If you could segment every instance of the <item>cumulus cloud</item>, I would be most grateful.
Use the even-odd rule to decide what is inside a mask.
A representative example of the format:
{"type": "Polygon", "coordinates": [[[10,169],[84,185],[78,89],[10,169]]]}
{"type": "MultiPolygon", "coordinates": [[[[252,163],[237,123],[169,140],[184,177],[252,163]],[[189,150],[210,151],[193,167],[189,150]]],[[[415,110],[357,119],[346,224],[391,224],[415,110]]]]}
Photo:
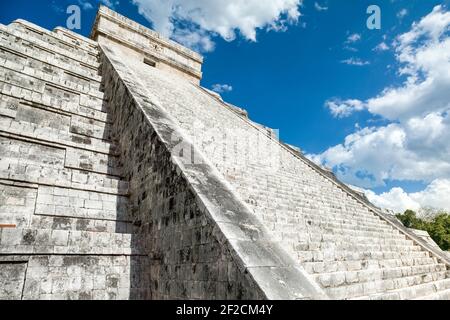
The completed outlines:
{"type": "Polygon", "coordinates": [[[217,35],[228,41],[234,40],[239,32],[248,41],[256,41],[257,30],[261,29],[282,31],[290,24],[298,22],[300,16],[299,7],[302,0],[218,0],[214,1],[196,0],[132,0],[138,7],[140,13],[152,23],[154,29],[168,38],[180,33],[185,36],[177,39],[182,41],[187,38],[187,45],[192,45],[194,41],[198,40],[198,47],[205,51],[212,50],[211,42],[213,37],[217,35]],[[196,34],[190,38],[189,33],[196,34]]]}
{"type": "Polygon", "coordinates": [[[354,52],[357,52],[360,51],[356,48],[352,46],[346,45],[342,48],[344,48],[346,50],[354,52]]]}
{"type": "Polygon", "coordinates": [[[231,85],[225,84],[215,84],[212,86],[212,90],[218,93],[232,92],[233,88],[231,85]]]}
{"type": "Polygon", "coordinates": [[[430,184],[422,193],[406,194],[403,190],[395,189],[378,197],[372,196],[373,201],[381,204],[390,199],[413,206],[413,200],[418,205],[447,206],[450,193],[446,187],[450,178],[450,23],[450,12],[446,11],[443,6],[436,6],[433,11],[411,26],[410,31],[398,36],[393,46],[398,64],[398,76],[404,79],[403,84],[397,87],[387,87],[378,95],[364,101],[356,99],[334,99],[327,101],[326,105],[335,117],[346,117],[357,111],[368,110],[371,114],[387,121],[387,125],[376,127],[357,128],[355,132],[347,136],[343,143],[330,148],[321,154],[309,156],[314,161],[334,168],[338,176],[346,182],[367,188],[382,186],[388,181],[398,180],[421,181],[430,184]]]}
{"type": "Polygon", "coordinates": [[[423,115],[430,112],[442,112],[450,109],[450,71],[450,38],[448,33],[450,26],[450,12],[446,12],[441,6],[436,6],[433,11],[418,23],[413,24],[411,31],[401,35],[397,39],[395,44],[396,58],[401,66],[398,71],[398,75],[407,77],[402,86],[385,88],[379,95],[366,101],[365,106],[371,113],[380,115],[390,120],[405,119],[415,115],[423,115]]]}
{"type": "Polygon", "coordinates": [[[342,102],[338,100],[331,100],[333,101],[328,101],[324,104],[328,107],[333,115],[334,116],[338,118],[342,118],[348,116],[356,110],[362,110],[364,107],[362,102],[358,100],[347,100],[342,102]]]}
{"type": "Polygon", "coordinates": [[[389,46],[383,41],[374,48],[373,51],[379,51],[377,52],[385,51],[389,50],[389,46]]]}
{"type": "Polygon", "coordinates": [[[171,37],[176,41],[183,44],[188,47],[199,52],[203,51],[208,52],[215,50],[215,44],[208,33],[203,30],[193,30],[188,28],[186,29],[175,29],[171,37]]]}
{"type": "Polygon", "coordinates": [[[409,12],[408,11],[406,8],[401,9],[397,14],[397,16],[400,20],[401,19],[407,15],[408,15],[409,12]]]}
{"type": "Polygon", "coordinates": [[[407,210],[414,210],[416,211],[420,209],[420,204],[412,199],[402,188],[393,188],[388,192],[383,193],[378,195],[372,191],[368,190],[365,191],[366,196],[372,203],[381,208],[393,210],[396,213],[402,213],[407,210]]]}
{"type": "Polygon", "coordinates": [[[361,40],[361,35],[357,33],[355,33],[350,35],[349,35],[346,41],[346,43],[353,43],[357,42],[361,40]]]}
{"type": "Polygon", "coordinates": [[[426,208],[432,207],[445,210],[450,211],[450,180],[446,179],[437,179],[428,185],[426,189],[422,191],[414,193],[407,193],[401,188],[393,188],[388,192],[377,195],[373,191],[367,190],[366,195],[371,202],[380,207],[390,209],[397,213],[402,213],[408,209],[417,211],[426,208]]]}
{"type": "Polygon", "coordinates": [[[385,180],[410,180],[430,182],[441,177],[450,177],[450,119],[436,114],[432,114],[423,119],[417,118],[411,119],[407,124],[393,123],[386,126],[360,129],[345,138],[343,143],[330,148],[321,154],[313,156],[314,160],[336,170],[339,177],[349,183],[369,188],[385,185],[385,180]]]}
{"type": "Polygon", "coordinates": [[[370,62],[362,60],[359,58],[352,57],[341,61],[341,63],[349,65],[358,66],[362,66],[369,65],[370,63],[370,62]]]}

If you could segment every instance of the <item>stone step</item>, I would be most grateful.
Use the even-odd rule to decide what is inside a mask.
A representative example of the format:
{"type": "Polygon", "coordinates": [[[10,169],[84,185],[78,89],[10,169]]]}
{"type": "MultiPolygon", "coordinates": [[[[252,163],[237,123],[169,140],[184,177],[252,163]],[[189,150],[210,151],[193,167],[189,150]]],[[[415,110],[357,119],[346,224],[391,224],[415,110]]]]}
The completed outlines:
{"type": "Polygon", "coordinates": [[[55,216],[33,215],[31,219],[31,227],[39,229],[56,230],[79,231],[99,232],[114,233],[123,233],[132,234],[137,231],[137,227],[133,226],[130,222],[126,222],[105,220],[99,220],[80,218],[75,218],[64,216],[55,216]]]}
{"type": "Polygon", "coordinates": [[[79,55],[71,51],[60,48],[40,39],[36,37],[30,37],[25,33],[9,26],[8,25],[7,31],[15,37],[21,38],[25,42],[27,43],[29,48],[34,47],[38,48],[43,51],[53,54],[55,58],[60,59],[64,61],[72,60],[78,62],[80,66],[82,65],[88,68],[98,69],[99,65],[100,65],[97,58],[89,55],[79,55]]]}
{"type": "Polygon", "coordinates": [[[92,48],[87,51],[80,47],[72,44],[68,42],[61,36],[56,33],[43,29],[29,23],[27,23],[22,20],[20,21],[16,21],[7,26],[11,31],[15,33],[19,33],[23,37],[31,41],[39,43],[44,42],[48,49],[56,49],[60,51],[66,52],[70,52],[71,54],[75,55],[81,59],[93,64],[97,62],[99,53],[97,49],[92,48]]]}
{"type": "Polygon", "coordinates": [[[274,209],[269,207],[257,206],[251,205],[255,212],[261,212],[261,211],[273,216],[275,212],[277,217],[287,219],[301,219],[322,222],[328,222],[344,224],[371,227],[380,228],[393,228],[386,223],[386,222],[375,216],[359,215],[355,215],[347,213],[332,213],[328,211],[321,211],[306,210],[302,208],[291,209],[283,211],[274,209]]]}
{"type": "MultiPolygon", "coordinates": [[[[306,271],[312,274],[336,272],[341,271],[357,271],[369,269],[402,267],[407,266],[431,264],[437,263],[436,259],[430,257],[428,252],[420,251],[421,252],[410,253],[407,258],[401,258],[387,259],[382,256],[378,259],[336,261],[318,262],[304,262],[302,265],[306,271]]],[[[392,253],[393,257],[397,253],[392,253]]]]}
{"type": "MultiPolygon", "coordinates": [[[[115,143],[102,140],[75,133],[69,132],[69,126],[66,128],[59,128],[43,127],[38,123],[27,122],[27,120],[32,121],[39,121],[39,118],[33,119],[32,118],[24,119],[24,121],[17,120],[0,116],[0,131],[7,133],[12,139],[13,135],[17,139],[29,141],[32,143],[40,143],[59,148],[71,148],[78,149],[82,152],[92,152],[109,156],[114,158],[117,154],[117,146],[115,143]]],[[[63,119],[61,119],[61,123],[55,125],[63,126],[64,124],[63,119]]],[[[66,119],[68,124],[70,124],[70,119],[66,119]]]]}
{"type": "Polygon", "coordinates": [[[34,214],[63,217],[99,220],[120,221],[129,221],[128,212],[128,198],[123,196],[107,194],[92,191],[76,190],[68,188],[64,188],[45,186],[39,186],[35,206],[34,214]]]}
{"type": "Polygon", "coordinates": [[[385,258],[390,258],[409,257],[411,252],[420,252],[421,248],[417,246],[397,246],[393,245],[389,246],[378,245],[346,246],[347,247],[339,246],[336,248],[331,247],[320,249],[313,249],[316,245],[310,246],[312,249],[303,250],[307,245],[291,250],[296,253],[298,261],[302,263],[305,262],[325,262],[347,260],[357,260],[376,259],[380,257],[385,258]],[[395,255],[391,255],[392,251],[395,255]]]}
{"type": "Polygon", "coordinates": [[[23,103],[18,99],[14,99],[0,94],[0,96],[5,99],[0,102],[0,116],[8,117],[17,121],[39,124],[42,127],[56,129],[77,135],[89,137],[111,143],[112,138],[111,131],[111,124],[71,113],[64,112],[63,110],[47,107],[43,105],[23,103]]]}
{"type": "Polygon", "coordinates": [[[319,218],[314,220],[307,219],[312,217],[309,216],[307,218],[305,215],[305,220],[308,221],[308,220],[312,222],[311,225],[313,227],[319,227],[324,229],[328,229],[332,228],[338,232],[349,232],[350,235],[352,231],[357,232],[365,232],[369,233],[373,235],[379,234],[384,235],[392,234],[393,235],[402,235],[399,230],[396,230],[392,227],[381,221],[380,226],[368,226],[364,224],[360,224],[356,222],[353,223],[349,222],[342,223],[337,220],[327,220],[326,217],[322,219],[319,218]]]}
{"type": "Polygon", "coordinates": [[[118,156],[113,155],[115,156],[90,151],[82,150],[74,148],[67,148],[65,158],[64,167],[67,168],[82,170],[92,172],[114,176],[121,178],[123,166],[118,156]]]}
{"type": "Polygon", "coordinates": [[[266,190],[281,191],[285,194],[294,194],[297,192],[301,194],[307,194],[312,193],[317,194],[321,197],[329,198],[333,200],[340,199],[347,199],[349,204],[356,206],[361,205],[358,201],[339,188],[330,181],[314,174],[305,175],[300,178],[297,177],[287,170],[279,170],[276,175],[261,175],[261,169],[249,170],[245,174],[252,173],[252,175],[248,176],[250,180],[254,180],[258,185],[262,185],[266,190]],[[333,192],[336,196],[336,198],[327,196],[329,192],[333,192]],[[323,183],[318,184],[318,180],[323,183]]]}
{"type": "Polygon", "coordinates": [[[40,185],[8,180],[0,180],[0,224],[12,224],[19,228],[28,228],[32,226],[39,226],[43,229],[54,226],[63,229],[83,230],[79,228],[88,227],[95,230],[85,230],[88,231],[103,231],[117,232],[119,228],[123,233],[124,226],[119,226],[118,221],[121,225],[130,219],[128,215],[128,197],[120,194],[110,194],[82,189],[65,188],[40,185]],[[92,219],[92,224],[86,219],[92,219]],[[47,221],[52,218],[56,219],[47,221]]]}
{"type": "Polygon", "coordinates": [[[78,49],[82,49],[91,53],[95,53],[98,52],[98,43],[90,39],[73,32],[65,28],[61,27],[57,27],[52,31],[48,30],[30,22],[22,19],[17,19],[10,24],[13,26],[18,26],[22,28],[26,28],[29,30],[43,34],[45,34],[54,39],[59,40],[72,46],[76,46],[78,49]]]}
{"type": "Polygon", "coordinates": [[[445,290],[433,293],[429,295],[424,296],[420,296],[413,299],[414,300],[450,300],[450,289],[445,290]]]}
{"type": "Polygon", "coordinates": [[[61,90],[65,91],[69,91],[69,94],[82,96],[86,99],[94,100],[95,99],[102,101],[104,93],[100,91],[100,83],[84,79],[79,77],[74,74],[62,71],[51,73],[49,69],[47,70],[25,66],[21,63],[17,63],[11,60],[5,60],[7,61],[5,66],[0,66],[0,77],[4,82],[41,93],[44,93],[45,89],[50,85],[55,86],[61,90]]]}
{"type": "Polygon", "coordinates": [[[313,241],[330,241],[334,239],[338,241],[348,241],[345,239],[354,238],[360,238],[362,239],[361,243],[374,242],[378,243],[381,238],[384,242],[388,240],[402,242],[406,241],[406,236],[395,230],[390,231],[386,229],[382,232],[367,231],[354,228],[326,227],[321,228],[317,226],[312,227],[301,223],[279,223],[279,222],[272,225],[266,223],[266,227],[270,230],[276,231],[279,235],[281,239],[291,239],[302,242],[313,241]],[[323,235],[319,239],[319,235],[323,235]]]}
{"type": "Polygon", "coordinates": [[[378,228],[369,227],[358,225],[354,225],[334,223],[327,222],[323,223],[320,221],[319,223],[315,223],[311,220],[306,220],[305,228],[313,233],[315,230],[324,232],[326,234],[333,234],[341,236],[347,235],[348,236],[357,236],[379,238],[377,237],[397,239],[402,240],[406,239],[405,235],[387,225],[385,226],[382,225],[378,228]]]}
{"type": "Polygon", "coordinates": [[[16,112],[20,104],[24,104],[29,106],[43,109],[52,110],[56,112],[67,113],[68,116],[74,115],[82,117],[86,119],[100,122],[109,123],[106,105],[99,111],[85,106],[81,106],[79,101],[59,100],[57,104],[51,103],[55,101],[53,100],[49,93],[42,94],[18,87],[10,85],[0,81],[0,102],[3,110],[9,110],[10,114],[6,113],[5,116],[16,117],[16,112]],[[11,96],[12,91],[16,92],[20,92],[20,97],[15,97],[11,96]],[[44,98],[47,101],[43,101],[44,98]]]}
{"type": "MultiPolygon", "coordinates": [[[[305,192],[301,189],[297,190],[295,182],[290,181],[291,188],[287,189],[284,189],[278,185],[273,187],[267,187],[261,186],[260,189],[264,189],[266,191],[265,195],[276,195],[278,199],[283,200],[292,198],[296,199],[301,202],[307,202],[311,197],[309,196],[313,195],[318,201],[325,202],[338,208],[342,208],[344,205],[347,209],[360,210],[364,208],[352,198],[348,197],[347,195],[343,195],[335,197],[332,197],[322,193],[324,192],[328,192],[331,194],[336,190],[323,191],[325,190],[318,190],[314,192],[311,191],[305,192]]],[[[257,189],[259,188],[253,188],[253,190],[257,189]]],[[[262,197],[261,200],[265,200],[262,197]]]]}
{"type": "Polygon", "coordinates": [[[439,297],[440,292],[447,292],[450,288],[450,279],[445,277],[432,281],[423,281],[423,283],[414,284],[414,281],[410,286],[398,289],[392,290],[387,290],[383,293],[374,294],[357,297],[358,300],[404,300],[419,299],[437,295],[439,297]]]}
{"type": "Polygon", "coordinates": [[[393,235],[382,237],[381,236],[375,237],[368,233],[356,235],[346,234],[347,235],[334,234],[328,230],[312,228],[309,234],[310,239],[314,241],[341,243],[373,244],[392,245],[406,245],[410,246],[415,243],[411,240],[407,240],[405,236],[399,235],[393,235]],[[316,234],[317,230],[321,232],[321,234],[316,234]]]}
{"type": "Polygon", "coordinates": [[[19,54],[29,57],[35,57],[41,61],[45,62],[51,65],[59,66],[65,69],[79,74],[94,79],[92,80],[100,81],[100,77],[98,74],[98,66],[91,66],[78,60],[75,56],[66,56],[70,53],[58,53],[43,47],[17,35],[11,34],[9,29],[2,27],[0,24],[0,44],[10,50],[21,53],[19,54]]]}
{"type": "Polygon", "coordinates": [[[133,234],[119,233],[93,232],[86,231],[37,229],[0,229],[0,254],[9,254],[13,253],[17,255],[36,254],[108,254],[119,255],[140,254],[145,243],[137,244],[138,239],[133,234]]]}
{"type": "Polygon", "coordinates": [[[52,34],[55,34],[62,37],[65,41],[69,42],[76,46],[81,48],[87,51],[98,54],[99,48],[99,46],[97,42],[89,38],[84,37],[79,34],[62,27],[57,27],[53,30],[52,34]]]}
{"type": "MultiPolygon", "coordinates": [[[[304,232],[299,232],[296,239],[300,239],[296,246],[297,248],[305,250],[305,249],[314,250],[318,249],[325,250],[333,250],[346,249],[355,250],[368,247],[387,247],[391,246],[406,247],[414,247],[415,245],[413,241],[399,238],[373,238],[366,236],[343,236],[331,234],[316,230],[308,233],[306,229],[304,232]]],[[[415,250],[419,251],[421,247],[417,247],[415,250]]]]}
{"type": "Polygon", "coordinates": [[[326,289],[327,294],[333,299],[348,299],[365,297],[371,299],[399,299],[404,300],[411,299],[420,295],[427,295],[437,291],[435,285],[444,281],[446,289],[450,288],[450,279],[446,279],[446,271],[425,274],[392,279],[379,280],[333,288],[326,289]]]}
{"type": "Polygon", "coordinates": [[[314,191],[308,190],[310,191],[306,192],[301,189],[297,189],[294,181],[289,183],[293,186],[288,190],[283,190],[280,186],[271,188],[262,187],[260,188],[266,190],[267,194],[273,194],[278,195],[282,198],[286,199],[292,197],[300,202],[309,203],[312,194],[318,201],[332,205],[338,208],[342,208],[344,207],[350,210],[354,210],[354,211],[363,209],[363,207],[352,198],[344,194],[333,197],[329,195],[322,193],[324,192],[328,192],[331,194],[337,190],[331,190],[327,191],[321,190],[314,191]]]}
{"type": "Polygon", "coordinates": [[[81,171],[77,169],[61,168],[54,167],[37,163],[31,163],[21,164],[18,162],[13,162],[9,159],[2,158],[0,161],[0,178],[3,179],[38,184],[56,186],[66,188],[72,188],[82,190],[86,190],[111,194],[128,195],[128,182],[122,180],[116,177],[89,171],[81,171]]]}
{"type": "MultiPolygon", "coordinates": [[[[353,210],[346,207],[339,208],[339,207],[330,205],[330,204],[323,202],[319,205],[312,206],[309,202],[304,202],[300,199],[292,197],[287,200],[285,205],[277,205],[276,201],[277,197],[276,195],[271,195],[268,199],[266,203],[259,203],[253,204],[256,206],[265,207],[275,211],[290,211],[302,213],[320,214],[333,216],[337,215],[342,214],[348,217],[355,218],[366,218],[365,220],[371,222],[375,222],[381,219],[380,218],[367,210],[353,210]]],[[[249,203],[253,203],[253,198],[249,198],[249,203]]]]}
{"type": "Polygon", "coordinates": [[[81,66],[79,62],[73,61],[69,62],[60,59],[56,59],[54,55],[34,47],[30,48],[22,44],[19,44],[16,37],[11,36],[10,38],[6,39],[0,38],[0,59],[4,59],[5,63],[4,65],[7,66],[12,62],[21,65],[21,70],[29,67],[38,69],[42,72],[53,74],[68,72],[95,83],[100,84],[101,78],[98,74],[98,70],[81,66]]]}
{"type": "MultiPolygon", "coordinates": [[[[357,203],[353,204],[353,199],[342,198],[342,199],[323,196],[317,193],[302,194],[300,190],[292,193],[293,194],[288,194],[281,190],[265,191],[266,194],[259,195],[260,189],[249,194],[251,200],[255,199],[258,205],[267,206],[271,207],[273,209],[306,208],[317,211],[319,210],[332,212],[334,211],[339,212],[344,211],[354,215],[361,214],[368,215],[374,217],[376,216],[374,214],[369,212],[368,208],[363,207],[357,203]],[[309,199],[314,199],[316,200],[313,204],[309,199]],[[284,204],[280,203],[284,200],[284,204]]],[[[330,194],[334,193],[330,190],[330,194]]]]}
{"type": "Polygon", "coordinates": [[[375,281],[400,278],[446,271],[446,266],[443,264],[435,264],[419,265],[409,266],[403,267],[389,268],[355,271],[342,271],[330,273],[323,273],[315,276],[317,282],[324,288],[337,287],[357,284],[361,284],[375,281]]]}
{"type": "MultiPolygon", "coordinates": [[[[359,219],[370,222],[377,222],[381,219],[373,213],[364,208],[352,209],[346,206],[347,207],[340,206],[341,208],[325,203],[322,203],[313,207],[310,202],[305,202],[300,198],[298,194],[292,196],[287,199],[284,204],[279,204],[279,196],[276,194],[272,194],[268,193],[263,190],[258,190],[253,193],[247,202],[254,205],[256,207],[263,207],[276,211],[289,211],[303,213],[318,214],[328,216],[335,216],[336,213],[345,215],[346,217],[354,219],[359,219]],[[265,198],[265,202],[258,201],[258,197],[265,192],[266,192],[265,198]],[[254,203],[255,199],[257,203],[254,203]]],[[[242,189],[238,190],[242,192],[242,189]]]]}

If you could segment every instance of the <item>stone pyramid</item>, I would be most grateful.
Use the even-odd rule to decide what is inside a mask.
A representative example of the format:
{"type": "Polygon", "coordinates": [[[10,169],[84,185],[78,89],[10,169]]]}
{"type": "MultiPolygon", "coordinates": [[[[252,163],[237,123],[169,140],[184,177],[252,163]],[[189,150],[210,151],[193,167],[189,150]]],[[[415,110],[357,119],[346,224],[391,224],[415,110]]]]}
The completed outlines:
{"type": "Polygon", "coordinates": [[[367,201],[364,197],[336,179],[333,174],[306,159],[300,151],[279,141],[274,131],[251,121],[244,110],[222,101],[221,97],[200,86],[202,59],[200,55],[102,6],[99,10],[90,40],[60,27],[51,32],[20,19],[0,29],[0,299],[450,299],[450,259],[437,248],[410,231],[367,201]]]}

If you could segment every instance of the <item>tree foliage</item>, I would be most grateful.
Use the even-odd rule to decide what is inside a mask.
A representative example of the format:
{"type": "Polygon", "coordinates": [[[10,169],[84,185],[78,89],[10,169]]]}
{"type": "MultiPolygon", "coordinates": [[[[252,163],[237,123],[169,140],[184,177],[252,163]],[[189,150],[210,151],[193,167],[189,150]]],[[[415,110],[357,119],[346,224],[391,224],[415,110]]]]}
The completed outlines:
{"type": "Polygon", "coordinates": [[[402,214],[397,214],[396,217],[403,223],[405,227],[410,228],[427,231],[430,235],[433,240],[437,243],[442,250],[446,251],[450,250],[450,214],[442,212],[435,215],[431,218],[426,220],[419,218],[415,212],[411,210],[407,210],[402,214]]]}

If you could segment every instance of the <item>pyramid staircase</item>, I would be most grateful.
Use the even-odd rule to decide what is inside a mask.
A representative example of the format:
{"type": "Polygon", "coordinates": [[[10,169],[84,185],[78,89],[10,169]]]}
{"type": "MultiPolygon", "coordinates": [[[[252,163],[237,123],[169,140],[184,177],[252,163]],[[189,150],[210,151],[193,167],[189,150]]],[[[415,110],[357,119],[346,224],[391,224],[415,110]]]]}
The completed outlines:
{"type": "Polygon", "coordinates": [[[426,243],[298,152],[278,141],[269,130],[249,120],[245,112],[226,103],[199,85],[201,57],[106,8],[101,6],[94,28],[93,41],[61,28],[51,32],[20,19],[7,26],[0,25],[0,287],[0,299],[242,299],[450,299],[450,261],[442,252],[426,243]]]}
{"type": "MultiPolygon", "coordinates": [[[[148,101],[167,113],[172,125],[177,126],[199,151],[220,173],[227,184],[231,185],[235,195],[245,204],[265,227],[272,240],[276,242],[302,266],[331,299],[450,299],[450,274],[445,257],[429,247],[385,216],[381,212],[326,172],[266,134],[263,130],[202,88],[173,75],[138,63],[125,62],[126,67],[148,101]],[[232,141],[232,147],[221,149],[228,141],[232,141]],[[257,147],[251,146],[256,141],[257,147]]],[[[124,61],[120,52],[104,49],[106,55],[124,61]]]]}

